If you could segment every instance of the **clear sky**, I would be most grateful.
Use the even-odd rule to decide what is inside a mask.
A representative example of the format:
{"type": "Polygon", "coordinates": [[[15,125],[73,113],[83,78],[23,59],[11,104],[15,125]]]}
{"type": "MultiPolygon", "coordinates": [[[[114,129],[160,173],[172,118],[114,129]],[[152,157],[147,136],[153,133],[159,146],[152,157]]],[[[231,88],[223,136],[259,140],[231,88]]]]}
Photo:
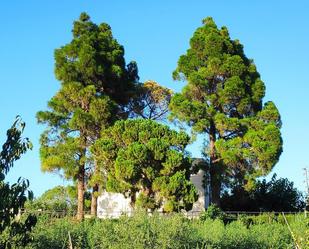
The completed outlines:
{"type": "MultiPolygon", "coordinates": [[[[0,2],[0,86],[0,142],[4,141],[5,131],[9,128],[17,114],[21,115],[27,126],[24,134],[30,138],[34,145],[34,149],[26,154],[9,173],[8,180],[14,182],[20,175],[30,180],[31,188],[36,196],[55,185],[65,183],[58,175],[40,172],[39,149],[39,137],[44,127],[37,125],[35,117],[36,112],[45,109],[47,102],[55,93],[59,87],[59,83],[55,79],[53,71],[54,62],[53,55],[54,50],[70,41],[71,37],[72,22],[85,10],[96,23],[106,22],[111,25],[114,36],[125,48],[127,61],[136,60],[139,66],[141,81],[152,79],[176,91],[180,90],[183,84],[173,81],[171,76],[180,55],[184,53],[188,47],[189,39],[204,17],[212,16],[219,26],[227,26],[233,39],[239,39],[244,46],[246,55],[254,60],[267,88],[265,100],[274,100],[282,116],[283,128],[284,151],[273,171],[281,177],[286,177],[293,181],[299,189],[304,190],[304,179],[302,167],[309,166],[309,135],[308,131],[309,117],[309,80],[306,74],[309,70],[309,2],[305,0],[301,1],[275,0],[251,1],[239,0],[235,1],[185,0],[158,0],[154,1],[138,0],[125,1],[121,0],[96,0],[88,1],[80,0],[50,1],[32,0],[23,1],[11,0],[0,2]]],[[[197,143],[189,147],[194,156],[198,156],[202,146],[197,143]]]]}

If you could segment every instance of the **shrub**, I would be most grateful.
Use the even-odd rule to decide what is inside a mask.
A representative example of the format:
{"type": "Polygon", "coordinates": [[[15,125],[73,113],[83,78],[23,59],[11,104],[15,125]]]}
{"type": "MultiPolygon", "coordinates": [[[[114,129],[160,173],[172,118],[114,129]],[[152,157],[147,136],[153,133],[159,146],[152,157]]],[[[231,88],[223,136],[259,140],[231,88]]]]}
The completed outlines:
{"type": "Polygon", "coordinates": [[[224,214],[224,213],[220,208],[215,205],[211,204],[207,209],[207,210],[202,213],[200,217],[201,220],[204,221],[207,219],[211,219],[213,220],[218,219],[223,220],[225,215],[224,214]]]}

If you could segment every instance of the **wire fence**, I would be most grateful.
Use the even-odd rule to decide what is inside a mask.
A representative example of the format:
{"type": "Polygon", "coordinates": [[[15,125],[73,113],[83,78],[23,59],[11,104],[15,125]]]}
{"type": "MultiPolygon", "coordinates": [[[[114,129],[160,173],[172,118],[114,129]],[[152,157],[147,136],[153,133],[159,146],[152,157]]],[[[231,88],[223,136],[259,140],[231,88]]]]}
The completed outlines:
{"type": "MultiPolygon", "coordinates": [[[[260,216],[264,215],[265,216],[274,217],[282,215],[282,214],[287,215],[303,215],[307,216],[306,210],[305,212],[272,212],[262,211],[258,212],[250,211],[223,211],[223,214],[226,219],[236,220],[241,217],[248,216],[260,216]]],[[[20,214],[34,214],[37,216],[46,216],[52,218],[75,217],[77,214],[76,210],[44,210],[40,209],[36,210],[28,210],[24,209],[20,211],[20,214]]],[[[122,216],[132,216],[138,212],[136,211],[129,210],[125,211],[109,211],[111,212],[105,211],[98,211],[97,216],[99,218],[118,218],[122,216]]],[[[204,211],[191,211],[187,212],[179,212],[186,217],[192,219],[198,218],[206,212],[204,211]]],[[[156,213],[160,215],[169,216],[176,213],[169,213],[159,210],[154,212],[150,211],[148,213],[150,216],[156,213]]],[[[84,211],[85,218],[90,218],[94,217],[90,211],[84,211]]]]}

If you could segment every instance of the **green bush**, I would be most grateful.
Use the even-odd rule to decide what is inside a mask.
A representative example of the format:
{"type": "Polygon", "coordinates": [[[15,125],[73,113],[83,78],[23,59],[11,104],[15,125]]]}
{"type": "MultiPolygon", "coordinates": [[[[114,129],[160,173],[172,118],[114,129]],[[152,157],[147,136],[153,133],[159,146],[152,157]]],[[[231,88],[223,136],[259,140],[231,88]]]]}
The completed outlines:
{"type": "Polygon", "coordinates": [[[223,220],[225,216],[224,212],[218,207],[215,205],[211,204],[207,209],[207,210],[202,213],[200,217],[201,220],[204,221],[207,219],[211,219],[213,220],[218,219],[223,220]]]}

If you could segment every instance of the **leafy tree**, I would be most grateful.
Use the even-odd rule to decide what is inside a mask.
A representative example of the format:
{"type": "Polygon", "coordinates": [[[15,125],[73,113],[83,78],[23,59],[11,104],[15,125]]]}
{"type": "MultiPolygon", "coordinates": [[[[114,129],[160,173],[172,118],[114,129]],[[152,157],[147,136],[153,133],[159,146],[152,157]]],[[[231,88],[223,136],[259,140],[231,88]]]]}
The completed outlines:
{"type": "Polygon", "coordinates": [[[75,211],[77,206],[77,191],[76,187],[72,186],[66,186],[68,187],[61,186],[57,186],[51,189],[50,189],[45,192],[38,198],[27,203],[25,208],[28,210],[32,210],[53,211],[57,212],[58,211],[75,211]]]}
{"type": "Polygon", "coordinates": [[[131,117],[139,117],[145,119],[157,120],[161,121],[165,119],[169,111],[168,107],[173,92],[169,89],[159,85],[157,82],[148,80],[142,84],[138,84],[135,91],[135,95],[130,103],[131,117]]]}
{"type": "Polygon", "coordinates": [[[178,133],[170,129],[167,126],[159,124],[151,120],[136,119],[136,120],[117,121],[115,125],[103,131],[101,139],[96,142],[92,149],[94,155],[100,165],[101,174],[105,183],[104,188],[109,192],[116,192],[125,194],[127,196],[131,197],[132,205],[153,210],[164,205],[164,210],[168,212],[183,209],[189,210],[197,198],[197,193],[195,187],[190,181],[190,160],[185,151],[185,147],[189,141],[189,137],[183,132],[178,133]]]}
{"type": "Polygon", "coordinates": [[[302,211],[305,206],[305,202],[303,196],[294,186],[293,182],[291,182],[286,178],[279,178],[278,180],[275,173],[268,183],[265,179],[261,181],[258,180],[254,189],[247,191],[241,186],[237,185],[232,189],[231,193],[227,192],[224,193],[222,199],[222,207],[224,210],[251,211],[268,211],[285,212],[302,211]]]}
{"type": "MultiPolygon", "coordinates": [[[[31,211],[35,211],[35,212],[40,210],[44,212],[45,211],[59,213],[63,213],[63,215],[76,213],[77,207],[77,190],[76,186],[70,185],[66,186],[57,186],[44,192],[41,196],[33,200],[27,202],[24,209],[31,211]]],[[[85,194],[85,211],[90,210],[91,194],[87,191],[85,194]]]]}
{"type": "Polygon", "coordinates": [[[62,172],[66,178],[72,179],[77,182],[78,190],[78,205],[77,218],[82,220],[84,211],[84,197],[85,185],[88,181],[93,188],[91,212],[95,215],[96,211],[98,184],[96,180],[96,162],[92,160],[88,149],[100,136],[101,130],[111,125],[116,119],[128,117],[127,105],[135,89],[135,83],[138,79],[137,72],[137,67],[134,62],[125,64],[123,47],[113,38],[111,28],[105,23],[98,25],[94,24],[86,13],[82,13],[79,20],[74,22],[72,41],[64,46],[55,50],[55,73],[57,78],[61,83],[61,89],[48,103],[49,110],[37,114],[38,122],[48,126],[41,139],[41,152],[42,170],[47,171],[55,171],[62,172]]]}
{"type": "Polygon", "coordinates": [[[36,222],[36,217],[32,215],[28,215],[21,220],[18,216],[26,201],[33,198],[32,192],[28,190],[29,185],[29,181],[19,178],[17,182],[11,185],[4,181],[6,175],[13,166],[15,161],[19,159],[27,150],[32,148],[32,145],[27,138],[22,138],[22,133],[26,124],[18,117],[12,126],[7,132],[7,140],[3,145],[0,154],[0,229],[0,248],[10,248],[13,246],[24,246],[31,240],[30,233],[36,222]]]}
{"type": "Polygon", "coordinates": [[[211,204],[200,216],[200,220],[202,221],[206,221],[207,219],[216,220],[216,219],[223,220],[225,215],[223,211],[215,205],[213,204],[211,204]]]}
{"type": "Polygon", "coordinates": [[[281,124],[280,115],[274,103],[269,101],[263,105],[262,100],[265,94],[265,86],[252,60],[248,59],[244,54],[243,47],[238,40],[232,40],[226,27],[218,28],[212,18],[205,18],[202,26],[197,29],[190,41],[190,48],[179,59],[177,68],[173,74],[174,79],[185,80],[187,84],[180,93],[174,95],[170,103],[171,117],[185,123],[192,128],[193,133],[207,134],[204,154],[208,162],[208,168],[210,176],[211,194],[213,204],[220,205],[220,195],[223,185],[232,181],[238,181],[245,185],[248,189],[253,186],[255,178],[269,173],[278,160],[282,150],[282,141],[280,131],[281,124]]]}

